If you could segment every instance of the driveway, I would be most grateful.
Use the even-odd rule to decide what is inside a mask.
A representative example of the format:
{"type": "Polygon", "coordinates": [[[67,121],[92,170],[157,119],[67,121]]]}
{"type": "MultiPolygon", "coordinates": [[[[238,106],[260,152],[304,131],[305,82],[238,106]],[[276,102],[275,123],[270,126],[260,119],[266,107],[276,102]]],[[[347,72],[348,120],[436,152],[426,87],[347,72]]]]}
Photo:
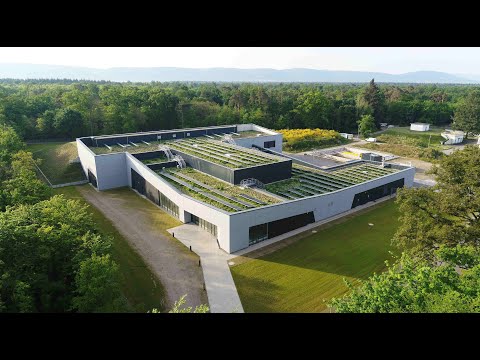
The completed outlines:
{"type": "Polygon", "coordinates": [[[182,295],[187,294],[187,306],[195,306],[201,304],[207,304],[207,297],[203,288],[203,274],[201,269],[198,265],[198,257],[178,241],[171,237],[152,216],[157,211],[167,216],[162,210],[149,201],[140,197],[132,190],[125,192],[124,188],[121,192],[114,190],[99,192],[89,186],[76,187],[84,198],[104,214],[114,225],[130,244],[142,257],[146,263],[156,275],[162,284],[167,294],[166,303],[168,310],[182,295]]]}

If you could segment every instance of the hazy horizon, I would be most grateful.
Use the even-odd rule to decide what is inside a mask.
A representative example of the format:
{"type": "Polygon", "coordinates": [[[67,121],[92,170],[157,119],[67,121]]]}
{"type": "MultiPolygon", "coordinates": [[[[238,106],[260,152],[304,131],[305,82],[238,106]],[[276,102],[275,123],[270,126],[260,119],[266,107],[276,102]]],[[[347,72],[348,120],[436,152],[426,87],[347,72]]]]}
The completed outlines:
{"type": "Polygon", "coordinates": [[[473,75],[480,74],[480,48],[440,48],[410,47],[406,48],[352,47],[295,48],[263,47],[254,48],[248,47],[227,48],[197,47],[129,48],[107,47],[43,48],[12,48],[2,47],[0,51],[0,64],[16,64],[45,65],[82,67],[96,69],[105,69],[123,67],[148,68],[155,67],[170,67],[196,69],[217,68],[252,69],[272,69],[276,70],[299,69],[338,71],[380,72],[395,75],[420,71],[434,71],[460,75],[473,75]]]}

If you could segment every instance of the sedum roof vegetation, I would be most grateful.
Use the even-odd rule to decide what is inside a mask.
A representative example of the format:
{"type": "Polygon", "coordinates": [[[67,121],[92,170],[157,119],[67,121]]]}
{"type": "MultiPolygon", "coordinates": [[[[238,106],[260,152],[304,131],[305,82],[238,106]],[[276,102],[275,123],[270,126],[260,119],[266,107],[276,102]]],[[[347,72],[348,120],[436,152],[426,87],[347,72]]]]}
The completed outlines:
{"type": "Polygon", "coordinates": [[[232,168],[242,168],[267,164],[280,161],[282,159],[272,156],[268,156],[261,152],[256,150],[250,150],[229,144],[214,140],[205,140],[201,138],[196,138],[194,139],[184,139],[170,142],[167,144],[171,149],[186,153],[220,165],[232,168]]]}
{"type": "Polygon", "coordinates": [[[319,169],[318,170],[298,165],[294,165],[292,169],[292,179],[284,180],[265,185],[267,190],[286,199],[291,200],[336,191],[351,186],[368,181],[390,174],[397,172],[398,170],[391,168],[385,168],[367,163],[361,163],[336,170],[327,172],[319,169]]]}
{"type": "Polygon", "coordinates": [[[96,155],[123,152],[128,152],[132,154],[145,152],[158,151],[160,145],[165,145],[175,150],[198,157],[211,162],[232,168],[242,168],[276,162],[283,160],[272,155],[268,155],[256,150],[248,149],[222,142],[223,141],[209,139],[205,137],[199,137],[197,138],[191,138],[175,140],[152,141],[147,144],[139,142],[126,144],[121,144],[97,147],[93,146],[89,147],[96,155]]]}
{"type": "Polygon", "coordinates": [[[158,175],[184,193],[196,199],[228,212],[236,212],[277,203],[281,202],[279,199],[265,194],[256,190],[248,188],[243,189],[237,186],[230,184],[192,168],[187,168],[183,169],[168,169],[155,171],[158,175]]]}

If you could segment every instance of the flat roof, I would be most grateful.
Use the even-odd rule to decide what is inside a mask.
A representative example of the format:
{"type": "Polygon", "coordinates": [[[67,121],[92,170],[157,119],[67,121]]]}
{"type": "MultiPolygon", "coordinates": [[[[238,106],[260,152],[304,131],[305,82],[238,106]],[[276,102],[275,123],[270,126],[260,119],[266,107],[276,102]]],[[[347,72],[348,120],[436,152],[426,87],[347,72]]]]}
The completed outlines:
{"type": "MultiPolygon", "coordinates": [[[[239,126],[236,124],[229,124],[227,125],[223,125],[209,126],[189,128],[183,128],[160,130],[155,130],[151,131],[130,133],[112,134],[108,134],[93,136],[85,136],[79,138],[81,139],[85,138],[98,139],[106,139],[110,138],[130,136],[147,135],[167,133],[174,132],[184,132],[200,130],[207,130],[220,129],[239,126]]],[[[254,136],[253,133],[263,134],[269,134],[260,129],[263,127],[258,127],[260,130],[252,130],[238,131],[239,137],[245,137],[254,136]],[[244,133],[252,133],[248,135],[244,133]]]]}
{"type": "Polygon", "coordinates": [[[429,125],[431,124],[427,123],[413,122],[415,123],[411,123],[411,125],[429,125]]]}

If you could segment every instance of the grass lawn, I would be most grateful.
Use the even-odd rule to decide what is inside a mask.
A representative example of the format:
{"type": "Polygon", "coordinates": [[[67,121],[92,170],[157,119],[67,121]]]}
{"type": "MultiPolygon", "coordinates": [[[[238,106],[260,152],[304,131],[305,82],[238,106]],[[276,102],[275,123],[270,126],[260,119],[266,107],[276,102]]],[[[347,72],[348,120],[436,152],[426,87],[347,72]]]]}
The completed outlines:
{"type": "Polygon", "coordinates": [[[313,234],[309,231],[296,236],[300,240],[269,254],[256,259],[241,257],[232,260],[238,264],[230,268],[244,308],[246,312],[321,312],[327,309],[326,301],[343,294],[348,290],[343,280],[344,278],[354,283],[366,278],[375,272],[382,272],[385,268],[385,260],[392,260],[389,251],[395,250],[389,243],[398,226],[398,212],[392,199],[371,208],[338,220],[332,224],[327,224],[316,229],[318,232],[313,234]]]}
{"type": "Polygon", "coordinates": [[[429,137],[432,135],[430,142],[430,145],[440,145],[440,141],[446,141],[440,134],[446,129],[443,127],[434,127],[430,126],[430,130],[425,132],[421,132],[415,131],[410,130],[410,127],[399,127],[391,128],[381,133],[380,135],[405,136],[419,141],[424,147],[428,146],[429,137]]]}
{"type": "MultiPolygon", "coordinates": [[[[155,276],[146,265],[140,255],[132,248],[124,237],[119,233],[111,222],[96,208],[88,203],[77,190],[75,186],[70,186],[53,190],[57,194],[64,194],[67,198],[79,200],[83,203],[90,205],[89,210],[93,213],[96,225],[100,232],[107,236],[111,236],[113,240],[112,249],[112,255],[114,260],[119,264],[121,276],[121,282],[122,290],[132,308],[133,311],[145,313],[153,308],[157,308],[164,312],[163,304],[164,290],[161,284],[155,276]]],[[[128,193],[132,193],[135,198],[140,198],[127,189],[113,190],[128,193]]],[[[169,216],[164,216],[161,218],[172,218],[169,216]]],[[[165,220],[159,221],[157,218],[157,224],[165,220]]],[[[157,208],[157,213],[161,213],[157,208]]]]}
{"type": "Polygon", "coordinates": [[[39,167],[48,179],[53,185],[77,181],[84,180],[85,176],[79,163],[70,164],[69,161],[75,159],[78,155],[76,142],[69,142],[65,143],[55,142],[50,143],[38,144],[31,144],[27,146],[27,150],[33,153],[35,159],[43,159],[39,167]]]}

